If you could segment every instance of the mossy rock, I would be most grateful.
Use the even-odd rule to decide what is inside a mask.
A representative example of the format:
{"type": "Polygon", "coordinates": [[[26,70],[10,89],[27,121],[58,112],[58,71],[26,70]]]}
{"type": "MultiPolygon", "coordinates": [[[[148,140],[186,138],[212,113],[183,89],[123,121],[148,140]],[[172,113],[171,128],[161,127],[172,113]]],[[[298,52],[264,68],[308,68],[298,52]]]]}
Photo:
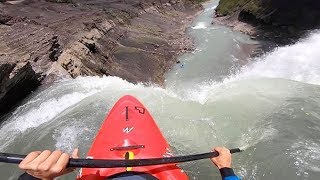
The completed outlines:
{"type": "Polygon", "coordinates": [[[261,2],[258,0],[220,0],[219,4],[216,10],[218,14],[225,16],[225,15],[229,15],[236,11],[237,10],[242,9],[240,10],[245,10],[248,12],[252,13],[253,15],[257,15],[259,11],[260,9],[261,11],[261,2]]]}
{"type": "Polygon", "coordinates": [[[222,16],[231,15],[237,11],[251,15],[263,23],[282,26],[292,26],[292,25],[304,28],[312,28],[316,27],[320,25],[320,21],[318,17],[320,16],[320,0],[299,0],[295,1],[283,0],[220,0],[219,5],[216,10],[218,16],[222,16]]]}

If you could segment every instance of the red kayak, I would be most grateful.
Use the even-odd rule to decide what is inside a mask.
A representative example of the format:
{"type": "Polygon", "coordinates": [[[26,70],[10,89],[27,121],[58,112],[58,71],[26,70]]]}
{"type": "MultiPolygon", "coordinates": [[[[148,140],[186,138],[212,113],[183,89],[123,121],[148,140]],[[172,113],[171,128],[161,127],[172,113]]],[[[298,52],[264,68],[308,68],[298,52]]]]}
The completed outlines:
{"type": "MultiPolygon", "coordinates": [[[[172,155],[169,145],[147,109],[134,97],[128,95],[123,97],[116,103],[103,123],[87,155],[87,158],[98,159],[139,159],[154,158],[171,157],[172,155]]],[[[167,164],[165,165],[160,165],[136,167],[116,168],[82,168],[80,175],[76,178],[83,180],[96,180],[117,177],[137,176],[146,177],[152,177],[155,179],[176,179],[183,180],[188,179],[187,175],[175,164],[167,164]]]]}

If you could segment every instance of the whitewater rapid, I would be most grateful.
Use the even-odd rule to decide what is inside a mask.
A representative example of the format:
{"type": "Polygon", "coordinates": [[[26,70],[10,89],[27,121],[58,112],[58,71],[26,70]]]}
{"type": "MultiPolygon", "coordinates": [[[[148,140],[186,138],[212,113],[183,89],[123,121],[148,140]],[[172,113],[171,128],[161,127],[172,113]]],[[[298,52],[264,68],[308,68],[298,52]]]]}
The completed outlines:
{"type": "MultiPolygon", "coordinates": [[[[182,66],[178,63],[167,76],[165,88],[130,83],[117,77],[80,77],[76,79],[57,82],[48,88],[40,89],[32,95],[16,109],[12,113],[0,127],[0,151],[5,152],[25,154],[33,150],[46,149],[60,149],[70,153],[74,147],[79,147],[81,156],[84,157],[94,137],[107,113],[113,105],[122,95],[129,94],[136,96],[149,110],[172,147],[175,154],[191,154],[199,152],[207,152],[214,146],[241,147],[246,151],[233,155],[233,166],[237,174],[246,179],[317,179],[320,175],[320,68],[319,54],[320,42],[320,32],[315,31],[308,37],[292,45],[277,48],[270,52],[260,57],[248,59],[249,63],[244,66],[238,66],[239,59],[238,55],[243,44],[256,44],[249,38],[219,25],[211,25],[211,11],[216,6],[216,2],[206,5],[206,9],[193,24],[190,29],[190,34],[197,35],[197,51],[181,57],[182,66]]],[[[209,160],[181,164],[182,168],[187,172],[191,179],[220,179],[218,171],[214,168],[209,160]]],[[[16,179],[22,172],[14,165],[0,164],[0,171],[3,179],[16,179]]],[[[71,174],[60,179],[74,179],[75,174],[71,174]]]]}
{"type": "Polygon", "coordinates": [[[301,82],[319,85],[320,83],[320,67],[319,63],[320,55],[319,51],[320,47],[320,31],[316,31],[311,33],[309,37],[301,40],[297,43],[293,45],[289,45],[284,47],[277,48],[272,52],[267,54],[262,57],[257,58],[253,60],[251,64],[242,69],[240,73],[231,78],[231,80],[235,80],[249,78],[259,78],[263,77],[274,78],[279,78],[288,79],[301,82]]]}

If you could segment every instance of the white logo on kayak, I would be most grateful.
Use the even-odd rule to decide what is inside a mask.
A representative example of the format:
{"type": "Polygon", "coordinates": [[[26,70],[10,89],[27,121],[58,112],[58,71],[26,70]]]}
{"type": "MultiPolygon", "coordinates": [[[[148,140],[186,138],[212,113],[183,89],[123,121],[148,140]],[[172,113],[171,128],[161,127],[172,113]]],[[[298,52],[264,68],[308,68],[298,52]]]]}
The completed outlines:
{"type": "Polygon", "coordinates": [[[127,127],[123,129],[123,132],[128,134],[129,133],[135,128],[133,127],[127,127]]]}

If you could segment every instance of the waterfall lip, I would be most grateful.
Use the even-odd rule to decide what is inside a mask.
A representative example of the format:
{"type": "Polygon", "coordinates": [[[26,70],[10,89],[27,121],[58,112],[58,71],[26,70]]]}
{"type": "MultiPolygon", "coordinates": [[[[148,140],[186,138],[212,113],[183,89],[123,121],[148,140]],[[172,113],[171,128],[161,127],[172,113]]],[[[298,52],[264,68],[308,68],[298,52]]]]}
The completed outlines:
{"type": "Polygon", "coordinates": [[[205,22],[198,22],[196,25],[191,27],[193,29],[197,29],[195,30],[202,29],[207,29],[208,28],[205,22]]]}
{"type": "Polygon", "coordinates": [[[320,85],[320,64],[318,60],[320,56],[318,52],[320,47],[320,32],[316,31],[315,33],[311,33],[309,37],[295,44],[277,48],[271,52],[266,54],[261,57],[256,58],[252,60],[252,62],[245,66],[237,73],[226,78],[224,81],[232,81],[244,79],[254,79],[258,77],[273,78],[279,78],[297,81],[310,84],[320,85]]]}
{"type": "Polygon", "coordinates": [[[217,7],[217,5],[210,7],[205,9],[204,11],[206,12],[215,10],[217,7]]]}

